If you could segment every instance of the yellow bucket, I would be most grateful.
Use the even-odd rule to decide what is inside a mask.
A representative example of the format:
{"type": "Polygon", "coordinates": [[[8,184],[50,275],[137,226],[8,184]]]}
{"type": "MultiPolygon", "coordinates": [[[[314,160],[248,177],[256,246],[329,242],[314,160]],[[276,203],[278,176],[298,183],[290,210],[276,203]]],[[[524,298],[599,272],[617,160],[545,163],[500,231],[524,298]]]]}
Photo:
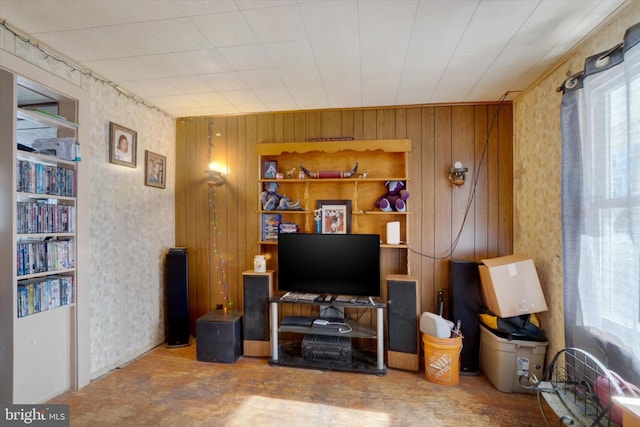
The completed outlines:
{"type": "Polygon", "coordinates": [[[432,382],[442,385],[457,385],[459,381],[460,357],[462,346],[462,335],[455,338],[440,338],[424,333],[422,334],[425,365],[425,371],[426,379],[432,382]]]}

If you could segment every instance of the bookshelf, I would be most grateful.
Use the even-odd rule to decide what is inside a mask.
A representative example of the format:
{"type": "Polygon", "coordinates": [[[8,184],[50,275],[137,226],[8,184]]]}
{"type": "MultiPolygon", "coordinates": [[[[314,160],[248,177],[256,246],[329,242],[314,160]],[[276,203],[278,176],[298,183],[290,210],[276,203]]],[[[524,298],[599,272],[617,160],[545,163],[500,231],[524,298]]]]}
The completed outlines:
{"type": "Polygon", "coordinates": [[[381,244],[385,248],[406,249],[408,233],[407,228],[407,217],[410,213],[410,209],[404,212],[383,212],[375,207],[375,200],[386,191],[385,182],[390,181],[403,181],[408,186],[408,154],[411,150],[411,141],[406,139],[387,140],[320,142],[266,143],[257,145],[259,172],[259,192],[263,191],[265,184],[274,183],[278,185],[277,192],[301,203],[299,210],[264,210],[259,204],[260,228],[259,245],[277,244],[277,239],[264,240],[263,217],[278,214],[282,223],[296,223],[299,232],[315,233],[314,210],[318,209],[317,202],[323,200],[343,200],[349,202],[351,207],[351,233],[379,233],[386,243],[386,222],[398,220],[401,224],[401,244],[393,245],[381,244]],[[346,178],[311,178],[299,174],[301,164],[312,171],[349,171],[357,162],[358,168],[354,175],[346,178]],[[292,177],[274,178],[266,177],[264,172],[265,162],[273,163],[279,173],[296,169],[292,177]]]}
{"type": "Polygon", "coordinates": [[[89,383],[88,272],[90,255],[89,228],[89,182],[82,179],[88,174],[89,163],[79,161],[80,143],[89,139],[88,124],[88,92],[24,61],[11,55],[1,55],[0,60],[0,89],[3,94],[0,105],[0,217],[8,218],[0,229],[0,244],[5,255],[0,263],[0,331],[3,343],[0,356],[3,362],[0,372],[0,401],[24,404],[43,402],[67,390],[80,388],[89,383]]]}

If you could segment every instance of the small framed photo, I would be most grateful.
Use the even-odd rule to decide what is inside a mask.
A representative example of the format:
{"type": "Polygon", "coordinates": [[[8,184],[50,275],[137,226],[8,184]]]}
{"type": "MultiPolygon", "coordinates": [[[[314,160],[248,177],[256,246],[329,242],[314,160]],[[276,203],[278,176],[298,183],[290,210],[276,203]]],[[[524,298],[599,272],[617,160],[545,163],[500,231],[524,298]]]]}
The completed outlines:
{"type": "Polygon", "coordinates": [[[265,179],[275,179],[277,174],[277,168],[278,162],[274,160],[264,160],[263,163],[262,178],[265,179]]]}
{"type": "Polygon", "coordinates": [[[112,163],[134,168],[136,168],[137,138],[137,132],[114,123],[110,121],[109,134],[109,161],[112,163]]]}
{"type": "Polygon", "coordinates": [[[317,206],[321,211],[322,234],[347,234],[351,233],[351,215],[352,207],[351,200],[317,200],[317,206]]]}
{"type": "Polygon", "coordinates": [[[145,185],[160,188],[166,188],[166,157],[149,151],[145,149],[145,185]]]}

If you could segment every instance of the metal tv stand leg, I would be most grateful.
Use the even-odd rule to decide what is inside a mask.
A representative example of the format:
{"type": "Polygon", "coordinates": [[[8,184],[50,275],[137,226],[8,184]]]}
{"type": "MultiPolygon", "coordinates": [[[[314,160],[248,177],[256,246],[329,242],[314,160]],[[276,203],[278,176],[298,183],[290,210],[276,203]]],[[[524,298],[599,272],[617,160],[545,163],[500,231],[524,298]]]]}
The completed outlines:
{"type": "Polygon", "coordinates": [[[384,333],[383,312],[383,308],[380,307],[376,308],[377,316],[377,369],[381,371],[384,369],[384,333]]]}
{"type": "Polygon", "coordinates": [[[274,302],[271,302],[271,335],[272,357],[272,361],[277,363],[278,359],[278,303],[274,302]]]}

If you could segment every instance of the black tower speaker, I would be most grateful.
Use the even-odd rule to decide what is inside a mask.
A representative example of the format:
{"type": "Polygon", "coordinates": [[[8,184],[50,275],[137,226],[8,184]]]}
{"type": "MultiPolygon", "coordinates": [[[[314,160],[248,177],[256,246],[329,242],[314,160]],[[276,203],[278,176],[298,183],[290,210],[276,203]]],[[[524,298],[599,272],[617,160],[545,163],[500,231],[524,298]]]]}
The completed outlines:
{"type": "Polygon", "coordinates": [[[270,356],[270,339],[269,298],[273,295],[274,271],[261,272],[245,271],[243,275],[244,321],[243,322],[244,331],[243,335],[244,343],[244,356],[250,356],[266,357],[270,356]]]}
{"type": "Polygon", "coordinates": [[[482,306],[482,302],[478,263],[473,261],[461,261],[451,260],[449,271],[450,319],[455,323],[460,320],[464,346],[461,351],[460,362],[460,375],[475,375],[480,373],[480,330],[478,314],[482,306]]]}
{"type": "Polygon", "coordinates": [[[387,357],[388,367],[415,371],[419,371],[420,366],[419,359],[420,355],[419,334],[419,290],[417,278],[405,275],[388,275],[387,279],[388,305],[388,348],[387,357]]]}
{"type": "Polygon", "coordinates": [[[167,347],[175,347],[188,346],[190,342],[189,311],[188,292],[188,257],[186,248],[171,248],[166,256],[165,267],[167,294],[167,310],[168,328],[167,347]]]}

